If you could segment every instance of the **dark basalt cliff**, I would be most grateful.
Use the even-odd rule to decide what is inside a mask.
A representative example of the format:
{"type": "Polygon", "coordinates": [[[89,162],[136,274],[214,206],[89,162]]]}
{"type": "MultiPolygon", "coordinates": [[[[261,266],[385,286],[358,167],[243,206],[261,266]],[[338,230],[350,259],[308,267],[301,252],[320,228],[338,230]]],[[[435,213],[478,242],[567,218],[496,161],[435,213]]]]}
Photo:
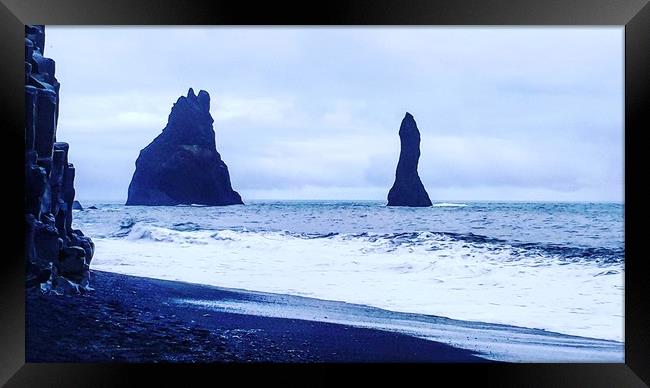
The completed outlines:
{"type": "Polygon", "coordinates": [[[422,183],[417,171],[420,154],[420,134],[413,116],[407,112],[401,124],[399,132],[401,147],[400,155],[396,171],[396,176],[395,181],[388,194],[388,206],[399,206],[422,207],[432,206],[431,201],[422,183]]]}
{"type": "Polygon", "coordinates": [[[75,167],[68,160],[69,144],[56,141],[59,104],[59,83],[55,77],[55,63],[52,59],[44,57],[45,31],[43,26],[27,26],[25,28],[25,220],[25,259],[27,288],[40,287],[44,292],[59,293],[77,293],[89,289],[89,265],[94,253],[94,243],[80,231],[72,228],[72,212],[75,193],[74,185],[75,167]]]}
{"type": "Polygon", "coordinates": [[[196,96],[190,87],[187,97],[181,96],[173,106],[166,125],[161,134],[142,150],[136,161],[136,169],[129,187],[127,205],[170,205],[185,204],[224,205],[243,204],[240,195],[232,189],[228,168],[217,151],[213,126],[213,119],[209,112],[210,104],[209,94],[202,89],[196,96]]]}

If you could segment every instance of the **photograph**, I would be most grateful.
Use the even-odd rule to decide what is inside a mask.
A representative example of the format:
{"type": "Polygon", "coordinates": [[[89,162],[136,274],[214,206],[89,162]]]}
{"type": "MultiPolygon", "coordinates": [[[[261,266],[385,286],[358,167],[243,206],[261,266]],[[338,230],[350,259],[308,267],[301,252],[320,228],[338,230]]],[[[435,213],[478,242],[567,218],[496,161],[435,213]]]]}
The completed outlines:
{"type": "Polygon", "coordinates": [[[24,42],[24,174],[25,362],[38,363],[625,363],[625,26],[119,26],[25,25],[24,42]]]}

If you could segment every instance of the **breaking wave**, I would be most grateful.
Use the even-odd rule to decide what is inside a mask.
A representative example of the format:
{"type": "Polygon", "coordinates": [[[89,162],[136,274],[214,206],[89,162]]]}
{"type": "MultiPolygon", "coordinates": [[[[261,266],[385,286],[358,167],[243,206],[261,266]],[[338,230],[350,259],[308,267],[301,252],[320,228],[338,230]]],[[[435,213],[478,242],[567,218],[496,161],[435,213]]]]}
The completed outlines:
{"type": "Polygon", "coordinates": [[[515,325],[589,337],[622,340],[625,248],[622,233],[622,206],[606,204],[516,204],[472,203],[466,206],[396,209],[373,203],[282,203],[271,202],[238,207],[138,207],[102,206],[99,210],[81,211],[74,221],[92,236],[97,248],[93,263],[94,269],[148,277],[357,303],[397,311],[443,316],[458,319],[515,325]]]}
{"type": "Polygon", "coordinates": [[[294,240],[326,240],[343,245],[350,243],[359,246],[360,253],[377,252],[393,252],[399,250],[402,254],[416,251],[429,252],[433,256],[444,256],[446,250],[456,252],[462,251],[469,255],[479,255],[488,258],[502,260],[508,262],[525,260],[532,261],[539,265],[549,264],[555,261],[566,263],[586,263],[602,265],[619,264],[624,261],[625,248],[587,247],[565,246],[557,244],[512,242],[471,233],[465,234],[446,232],[418,232],[381,234],[373,233],[301,233],[286,231],[251,231],[244,228],[237,230],[202,230],[199,225],[191,222],[174,223],[172,229],[135,222],[130,219],[122,223],[119,230],[110,235],[114,238],[125,238],[129,240],[146,240],[157,242],[188,244],[208,244],[220,241],[237,241],[254,243],[260,239],[277,242],[279,248],[284,244],[290,243],[294,240]]]}

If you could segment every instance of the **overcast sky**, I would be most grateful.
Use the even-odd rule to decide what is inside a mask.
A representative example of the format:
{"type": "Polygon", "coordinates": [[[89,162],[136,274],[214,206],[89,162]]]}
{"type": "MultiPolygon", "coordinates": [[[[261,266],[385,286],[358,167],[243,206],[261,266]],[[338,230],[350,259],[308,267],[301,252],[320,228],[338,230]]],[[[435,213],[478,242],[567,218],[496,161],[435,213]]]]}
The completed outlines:
{"type": "Polygon", "coordinates": [[[77,168],[76,189],[79,200],[125,200],[139,151],[165,127],[172,104],[191,87],[209,91],[218,149],[229,168],[234,189],[245,199],[385,199],[393,180],[399,153],[398,127],[406,111],[413,114],[423,137],[419,173],[432,200],[514,200],[623,201],[623,28],[235,28],[213,27],[199,28],[47,27],[45,55],[56,60],[56,75],[61,84],[61,103],[57,140],[71,143],[70,158],[77,168]]]}

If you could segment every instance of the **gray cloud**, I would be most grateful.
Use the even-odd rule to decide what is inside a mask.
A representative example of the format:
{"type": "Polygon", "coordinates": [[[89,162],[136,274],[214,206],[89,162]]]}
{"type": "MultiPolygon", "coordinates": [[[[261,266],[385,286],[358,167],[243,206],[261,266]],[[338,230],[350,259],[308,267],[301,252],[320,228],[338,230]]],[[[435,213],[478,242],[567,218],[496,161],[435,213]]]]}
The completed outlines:
{"type": "Polygon", "coordinates": [[[265,197],[284,198],[353,198],[384,199],[392,181],[399,150],[397,131],[405,110],[414,114],[422,133],[421,177],[433,198],[563,200],[623,200],[623,28],[201,28],[47,27],[46,54],[57,61],[57,75],[62,85],[58,139],[71,142],[71,159],[78,167],[77,190],[79,198],[124,200],[138,152],[163,129],[173,102],[190,87],[210,91],[218,148],[229,167],[234,185],[246,199],[265,197]]]}

